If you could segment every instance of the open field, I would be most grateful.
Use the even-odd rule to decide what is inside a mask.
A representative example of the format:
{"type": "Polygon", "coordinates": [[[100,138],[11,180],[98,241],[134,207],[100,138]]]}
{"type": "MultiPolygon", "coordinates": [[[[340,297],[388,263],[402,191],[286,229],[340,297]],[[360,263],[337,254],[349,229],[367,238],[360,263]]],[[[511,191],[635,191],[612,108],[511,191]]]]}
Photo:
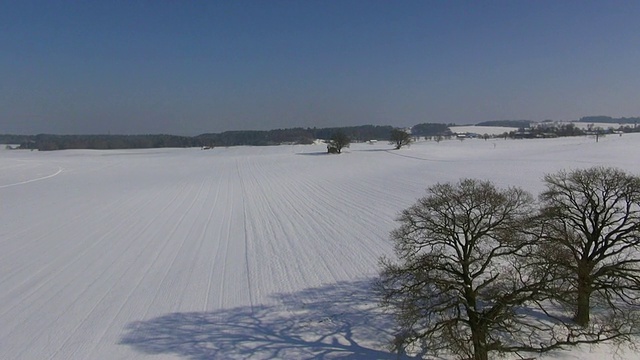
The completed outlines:
{"type": "MultiPolygon", "coordinates": [[[[378,312],[368,287],[370,279],[376,275],[380,255],[392,253],[387,234],[395,227],[394,217],[424,194],[424,189],[437,182],[455,181],[464,176],[491,180],[500,186],[520,186],[536,195],[542,188],[541,177],[547,172],[598,165],[616,166],[636,174],[640,173],[640,134],[602,137],[597,144],[591,137],[528,140],[457,140],[417,143],[395,152],[386,144],[354,144],[341,155],[326,155],[324,145],[198,149],[161,149],[104,151],[76,150],[49,152],[0,150],[0,359],[245,359],[317,358],[396,359],[384,349],[392,334],[390,318],[378,312]]],[[[551,354],[549,358],[598,359],[612,355],[609,347],[551,354]]]]}
{"type": "Polygon", "coordinates": [[[518,128],[514,127],[490,126],[477,126],[449,126],[450,130],[455,133],[472,133],[480,135],[488,135],[492,136],[496,135],[500,135],[514,131],[518,131],[518,128]]]}

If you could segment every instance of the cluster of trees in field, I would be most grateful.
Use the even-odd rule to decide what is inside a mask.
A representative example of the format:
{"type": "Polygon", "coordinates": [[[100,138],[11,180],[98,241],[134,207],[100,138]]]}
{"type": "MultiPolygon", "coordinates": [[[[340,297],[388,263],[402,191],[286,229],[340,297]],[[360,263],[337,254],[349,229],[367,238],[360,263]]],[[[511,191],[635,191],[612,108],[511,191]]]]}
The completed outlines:
{"type": "Polygon", "coordinates": [[[544,188],[537,203],[531,194],[517,187],[502,189],[490,182],[473,179],[463,179],[456,183],[437,184],[427,189],[427,195],[402,212],[398,219],[400,226],[391,233],[396,259],[381,259],[381,271],[376,287],[383,305],[396,315],[399,331],[394,343],[397,350],[432,355],[445,354],[463,359],[486,360],[505,353],[539,353],[579,344],[592,344],[609,341],[632,345],[640,331],[640,177],[613,168],[595,167],[545,175],[544,188]]]}
{"type": "MultiPolygon", "coordinates": [[[[325,141],[327,144],[327,152],[333,154],[340,154],[345,147],[349,147],[351,140],[349,136],[339,129],[334,131],[329,139],[325,141]]],[[[404,146],[407,146],[414,141],[414,137],[408,131],[401,129],[391,129],[388,139],[390,145],[394,145],[394,148],[397,150],[404,146]]]]}
{"type": "Polygon", "coordinates": [[[454,134],[450,131],[450,126],[454,126],[454,124],[432,123],[422,123],[420,124],[414,125],[411,129],[412,136],[423,137],[446,136],[450,136],[454,134]]]}

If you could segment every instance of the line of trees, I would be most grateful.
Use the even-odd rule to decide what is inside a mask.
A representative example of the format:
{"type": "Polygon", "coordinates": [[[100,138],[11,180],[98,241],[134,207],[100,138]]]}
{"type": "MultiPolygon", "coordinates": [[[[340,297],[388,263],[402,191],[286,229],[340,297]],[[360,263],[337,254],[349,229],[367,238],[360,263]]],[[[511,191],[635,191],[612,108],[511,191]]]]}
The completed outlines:
{"type": "Polygon", "coordinates": [[[625,117],[617,118],[613,118],[609,116],[588,116],[580,118],[579,122],[596,123],[601,123],[624,124],[636,124],[640,123],[640,117],[631,117],[627,118],[625,117]]]}
{"type": "Polygon", "coordinates": [[[427,189],[427,195],[402,212],[398,219],[400,226],[391,233],[397,259],[383,258],[376,287],[383,305],[394,312],[400,329],[395,344],[399,352],[407,349],[424,354],[449,354],[463,359],[488,360],[491,354],[543,352],[577,344],[615,341],[632,345],[632,337],[640,332],[640,178],[614,168],[596,167],[588,169],[558,172],[544,177],[545,188],[536,204],[532,195],[519,188],[500,189],[490,182],[464,178],[457,183],[438,184],[427,189]]]}
{"type": "Polygon", "coordinates": [[[487,126],[506,127],[525,128],[529,128],[533,122],[529,120],[497,120],[493,121],[487,121],[476,124],[478,126],[487,126]]]}
{"type": "Polygon", "coordinates": [[[337,132],[343,133],[352,141],[361,142],[371,140],[388,140],[391,132],[394,128],[389,126],[362,125],[358,126],[335,128],[302,128],[280,129],[265,131],[229,131],[221,133],[203,134],[191,137],[159,134],[159,135],[56,135],[49,134],[29,135],[0,135],[0,143],[19,145],[23,149],[52,150],[77,149],[112,149],[135,148],[186,147],[197,147],[234,146],[243,145],[260,146],[286,144],[311,144],[317,139],[328,141],[337,132]]]}
{"type": "Polygon", "coordinates": [[[35,149],[43,151],[73,149],[125,149],[148,148],[179,147],[197,147],[202,145],[197,139],[190,137],[169,135],[60,135],[38,134],[40,135],[28,136],[8,135],[0,136],[0,141],[9,144],[18,144],[21,149],[35,149]]]}
{"type": "MultiPolygon", "coordinates": [[[[113,149],[136,148],[237,146],[242,145],[260,146],[286,144],[311,144],[317,139],[329,141],[334,134],[341,132],[353,142],[363,142],[371,140],[387,140],[398,148],[407,145],[412,140],[397,136],[407,136],[401,130],[388,126],[363,125],[359,126],[332,128],[295,128],[264,131],[231,131],[203,134],[191,137],[160,134],[138,135],[54,135],[50,134],[28,135],[20,135],[0,134],[0,143],[16,145],[23,149],[53,150],[76,149],[113,149]]],[[[503,134],[499,137],[521,138],[526,137],[572,136],[594,134],[601,136],[614,131],[625,132],[636,132],[640,131],[636,123],[620,126],[616,129],[591,129],[583,130],[571,124],[542,123],[530,128],[524,126],[518,131],[503,134]]],[[[409,132],[412,138],[422,137],[435,139],[437,141],[454,136],[449,127],[454,124],[434,123],[424,123],[413,126],[409,132]]],[[[485,124],[524,125],[523,121],[507,121],[505,122],[488,122],[485,124]]]]}

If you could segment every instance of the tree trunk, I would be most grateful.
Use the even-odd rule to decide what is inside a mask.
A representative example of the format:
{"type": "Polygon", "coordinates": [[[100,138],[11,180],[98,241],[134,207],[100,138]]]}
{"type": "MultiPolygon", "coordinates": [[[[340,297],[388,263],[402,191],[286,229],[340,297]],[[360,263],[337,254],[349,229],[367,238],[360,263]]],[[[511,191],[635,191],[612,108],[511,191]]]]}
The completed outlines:
{"type": "Polygon", "coordinates": [[[478,329],[472,329],[472,336],[474,351],[474,360],[488,360],[488,351],[486,341],[486,335],[485,331],[478,329]]]}
{"type": "Polygon", "coordinates": [[[588,326],[590,319],[590,298],[592,290],[591,287],[590,270],[589,266],[579,265],[578,270],[577,299],[575,317],[574,319],[577,325],[584,326],[588,326]]]}
{"type": "MultiPolygon", "coordinates": [[[[469,318],[469,326],[470,326],[473,348],[473,360],[488,360],[488,350],[486,342],[486,338],[487,334],[486,329],[478,313],[474,310],[471,311],[467,310],[469,318]]],[[[475,304],[475,298],[471,297],[468,298],[472,299],[474,306],[475,304]]]]}

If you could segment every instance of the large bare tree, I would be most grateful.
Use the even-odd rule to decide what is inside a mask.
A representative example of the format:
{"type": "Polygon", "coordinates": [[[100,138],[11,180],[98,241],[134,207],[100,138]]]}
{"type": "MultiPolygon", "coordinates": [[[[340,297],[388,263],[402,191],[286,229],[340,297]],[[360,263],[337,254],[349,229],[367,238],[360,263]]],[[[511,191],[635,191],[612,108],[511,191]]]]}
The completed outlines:
{"type": "Polygon", "coordinates": [[[562,280],[554,291],[560,300],[569,306],[573,313],[575,323],[584,328],[591,323],[593,314],[598,314],[599,318],[594,330],[609,337],[623,336],[637,332],[637,311],[640,306],[640,178],[614,168],[594,167],[587,169],[564,171],[545,176],[546,190],[541,194],[543,229],[542,247],[544,255],[556,276],[562,280]]]}
{"type": "Polygon", "coordinates": [[[333,133],[331,137],[327,142],[327,149],[329,153],[336,153],[340,154],[343,148],[350,146],[351,140],[346,134],[340,131],[336,131],[338,132],[333,133]]]}
{"type": "Polygon", "coordinates": [[[411,134],[410,134],[405,131],[401,129],[393,129],[390,134],[390,137],[389,144],[394,145],[396,150],[400,149],[402,146],[406,146],[410,144],[412,140],[411,134]]]}
{"type": "Polygon", "coordinates": [[[546,335],[540,336],[538,325],[526,309],[527,303],[543,300],[538,296],[545,293],[548,271],[541,267],[527,268],[528,260],[535,248],[535,236],[528,236],[529,216],[535,213],[534,202],[530,194],[518,188],[498,189],[492,183],[473,179],[464,179],[457,183],[438,184],[428,189],[428,194],[414,205],[403,211],[398,220],[400,225],[391,235],[398,260],[382,259],[382,268],[377,287],[384,305],[395,312],[401,329],[397,345],[403,340],[407,346],[415,345],[424,352],[433,354],[446,353],[477,360],[487,360],[491,352],[544,351],[546,335]]]}

